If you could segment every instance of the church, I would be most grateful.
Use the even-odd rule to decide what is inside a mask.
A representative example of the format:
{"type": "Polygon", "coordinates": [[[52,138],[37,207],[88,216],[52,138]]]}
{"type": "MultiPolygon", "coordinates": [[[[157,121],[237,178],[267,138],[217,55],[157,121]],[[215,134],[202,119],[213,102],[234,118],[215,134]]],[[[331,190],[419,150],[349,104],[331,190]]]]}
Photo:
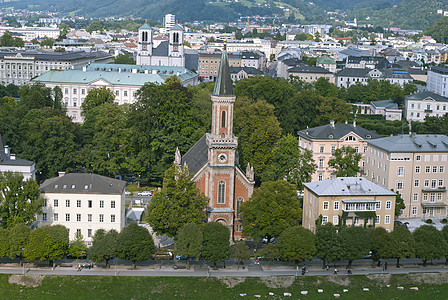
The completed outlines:
{"type": "Polygon", "coordinates": [[[178,25],[173,26],[169,31],[169,40],[161,42],[157,47],[154,47],[153,38],[153,29],[147,24],[145,24],[139,28],[138,50],[136,60],[137,65],[169,66],[185,67],[184,38],[184,29],[178,25]]]}
{"type": "Polygon", "coordinates": [[[180,166],[186,165],[193,175],[193,179],[200,191],[206,195],[210,200],[207,210],[208,222],[220,222],[229,227],[232,239],[236,241],[242,239],[242,222],[239,212],[240,205],[251,197],[254,187],[254,168],[248,165],[245,172],[240,168],[237,154],[238,138],[233,135],[233,122],[234,104],[236,98],[233,94],[233,84],[231,79],[227,52],[225,47],[221,57],[218,75],[213,93],[211,97],[212,105],[212,124],[211,133],[206,133],[183,157],[177,149],[175,163],[180,166]]]}

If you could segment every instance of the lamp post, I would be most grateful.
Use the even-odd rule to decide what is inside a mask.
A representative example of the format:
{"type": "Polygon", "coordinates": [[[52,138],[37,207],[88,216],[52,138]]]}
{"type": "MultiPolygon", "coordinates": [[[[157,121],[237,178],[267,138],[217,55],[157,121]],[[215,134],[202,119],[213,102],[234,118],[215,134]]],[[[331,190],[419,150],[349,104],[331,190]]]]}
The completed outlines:
{"type": "Polygon", "coordinates": [[[23,257],[23,253],[25,250],[25,248],[24,247],[20,248],[22,249],[22,259],[21,257],[22,261],[22,273],[24,276],[25,272],[24,261],[23,257]]]}

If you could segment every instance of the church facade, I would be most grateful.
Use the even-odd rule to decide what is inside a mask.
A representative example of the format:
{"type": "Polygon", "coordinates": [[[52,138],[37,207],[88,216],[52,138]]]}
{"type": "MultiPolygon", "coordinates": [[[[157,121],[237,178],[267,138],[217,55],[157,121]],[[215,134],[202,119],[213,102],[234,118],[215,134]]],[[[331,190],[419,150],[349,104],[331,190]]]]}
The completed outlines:
{"type": "Polygon", "coordinates": [[[136,60],[137,65],[169,66],[185,67],[184,38],[184,29],[178,25],[173,26],[169,31],[169,40],[161,42],[157,47],[154,47],[153,38],[153,29],[147,24],[145,24],[139,28],[139,33],[138,50],[136,60]]]}
{"type": "Polygon", "coordinates": [[[212,126],[211,133],[206,134],[182,157],[177,149],[175,164],[188,166],[195,182],[200,191],[206,195],[210,200],[207,210],[208,222],[220,222],[229,227],[232,240],[239,240],[242,236],[242,222],[239,212],[239,208],[243,202],[247,201],[252,196],[254,185],[254,168],[248,165],[245,172],[239,167],[237,154],[238,138],[233,135],[233,123],[234,103],[236,98],[233,94],[233,87],[229,68],[227,51],[223,50],[218,75],[214,91],[211,97],[212,103],[212,126]]]}

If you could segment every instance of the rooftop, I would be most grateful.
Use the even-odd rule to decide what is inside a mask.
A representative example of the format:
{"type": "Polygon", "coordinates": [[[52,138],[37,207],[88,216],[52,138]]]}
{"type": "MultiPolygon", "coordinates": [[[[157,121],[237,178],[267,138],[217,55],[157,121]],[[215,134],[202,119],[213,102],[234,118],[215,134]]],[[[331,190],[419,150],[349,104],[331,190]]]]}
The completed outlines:
{"type": "Polygon", "coordinates": [[[381,137],[374,131],[370,131],[366,129],[355,124],[335,124],[331,123],[331,124],[320,126],[299,131],[298,134],[300,136],[309,139],[322,139],[337,140],[342,138],[352,132],[358,136],[363,139],[375,139],[381,137]]]}
{"type": "Polygon", "coordinates": [[[377,148],[381,149],[390,153],[411,153],[418,152],[422,153],[429,152],[448,152],[448,136],[444,135],[424,134],[409,134],[407,135],[400,135],[381,138],[369,141],[368,140],[368,144],[377,148]]]}
{"type": "Polygon", "coordinates": [[[320,67],[304,65],[302,66],[298,66],[288,69],[288,73],[306,73],[313,74],[317,73],[322,74],[332,74],[331,72],[324,68],[320,67]]]}
{"type": "Polygon", "coordinates": [[[429,100],[441,102],[448,102],[448,98],[444,97],[432,92],[428,91],[425,91],[421,92],[405,96],[405,100],[421,100],[419,101],[425,100],[429,100]]]}
{"type": "Polygon", "coordinates": [[[334,179],[330,179],[308,183],[304,183],[305,187],[314,193],[318,196],[370,196],[389,195],[391,196],[396,195],[394,192],[378,184],[368,180],[362,177],[339,177],[334,179]]]}

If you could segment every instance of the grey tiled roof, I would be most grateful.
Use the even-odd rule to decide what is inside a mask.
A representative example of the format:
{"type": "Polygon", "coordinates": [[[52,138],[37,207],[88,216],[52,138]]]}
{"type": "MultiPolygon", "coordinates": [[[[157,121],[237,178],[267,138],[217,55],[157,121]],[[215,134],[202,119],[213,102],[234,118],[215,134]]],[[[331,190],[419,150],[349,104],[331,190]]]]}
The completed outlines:
{"type": "Polygon", "coordinates": [[[55,177],[44,181],[40,188],[43,193],[57,193],[80,194],[122,194],[126,185],[125,181],[114,179],[96,174],[76,173],[70,173],[60,177],[55,177]]]}
{"type": "Polygon", "coordinates": [[[182,167],[186,163],[191,173],[196,174],[208,161],[208,146],[206,140],[206,134],[204,134],[193,147],[189,149],[189,151],[184,154],[181,161],[182,167]]]}
{"type": "Polygon", "coordinates": [[[5,147],[1,134],[0,135],[0,165],[17,166],[30,166],[34,164],[34,162],[27,160],[19,158],[16,155],[15,159],[11,160],[9,155],[6,155],[4,146],[5,147]]]}
{"type": "Polygon", "coordinates": [[[388,109],[398,109],[398,104],[393,101],[394,100],[388,99],[390,100],[372,101],[371,103],[373,106],[378,107],[384,107],[388,109]]]}
{"type": "Polygon", "coordinates": [[[235,74],[243,70],[248,74],[258,75],[262,75],[263,73],[263,72],[255,68],[251,67],[230,67],[230,72],[231,74],[235,74]]]}
{"type": "Polygon", "coordinates": [[[448,136],[442,135],[433,135],[420,134],[415,136],[407,135],[401,135],[381,138],[370,141],[368,141],[368,144],[376,147],[391,153],[398,152],[396,153],[431,152],[448,152],[448,136]]]}
{"type": "Polygon", "coordinates": [[[359,126],[353,126],[353,124],[334,124],[334,128],[331,124],[321,126],[307,129],[299,131],[298,134],[300,136],[311,139],[327,139],[336,140],[341,138],[352,132],[364,139],[375,139],[381,137],[374,131],[370,131],[366,129],[359,126]]]}
{"type": "Polygon", "coordinates": [[[152,55],[155,56],[168,56],[168,50],[169,42],[167,41],[163,41],[155,48],[153,48],[153,52],[152,55]]]}
{"type": "Polygon", "coordinates": [[[362,68],[346,68],[337,72],[336,76],[355,77],[367,77],[369,72],[373,70],[372,69],[362,68]]]}
{"type": "Polygon", "coordinates": [[[330,179],[308,183],[303,184],[316,195],[321,196],[367,196],[390,195],[395,195],[395,193],[380,185],[361,177],[339,177],[334,179],[330,179]]]}
{"type": "Polygon", "coordinates": [[[327,74],[333,74],[329,71],[321,67],[311,66],[303,65],[305,66],[298,66],[288,69],[288,73],[308,73],[312,74],[316,73],[327,74]]]}
{"type": "Polygon", "coordinates": [[[405,96],[405,99],[408,100],[424,100],[429,97],[436,101],[443,102],[448,102],[448,98],[444,97],[441,96],[435,93],[428,91],[425,91],[405,96]]]}

